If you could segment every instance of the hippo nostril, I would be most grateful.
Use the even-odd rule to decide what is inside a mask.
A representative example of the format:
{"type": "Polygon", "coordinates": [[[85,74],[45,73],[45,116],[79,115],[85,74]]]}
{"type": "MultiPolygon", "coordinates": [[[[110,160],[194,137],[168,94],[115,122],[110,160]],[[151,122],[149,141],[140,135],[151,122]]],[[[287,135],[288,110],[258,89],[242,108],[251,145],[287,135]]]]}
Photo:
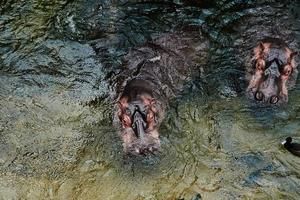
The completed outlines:
{"type": "Polygon", "coordinates": [[[272,97],[271,95],[270,102],[272,104],[276,104],[277,103],[279,99],[278,96],[274,95],[272,97]]]}
{"type": "Polygon", "coordinates": [[[264,94],[262,92],[258,91],[255,93],[255,99],[258,101],[262,101],[264,97],[264,94]]]}

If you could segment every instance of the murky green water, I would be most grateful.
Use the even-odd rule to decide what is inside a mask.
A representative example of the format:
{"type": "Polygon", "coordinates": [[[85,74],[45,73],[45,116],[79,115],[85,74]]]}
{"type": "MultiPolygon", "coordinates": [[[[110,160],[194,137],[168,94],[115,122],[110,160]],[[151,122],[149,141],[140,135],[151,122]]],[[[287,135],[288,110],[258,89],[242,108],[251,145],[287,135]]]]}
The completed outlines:
{"type": "Polygon", "coordinates": [[[198,193],[205,199],[300,199],[300,159],[287,152],[279,143],[289,135],[300,142],[300,82],[289,92],[289,104],[281,108],[271,108],[255,105],[243,96],[246,86],[245,73],[251,50],[258,40],[266,36],[282,37],[292,49],[299,50],[300,32],[300,4],[295,1],[217,1],[189,4],[185,1],[175,1],[171,4],[164,1],[147,2],[121,1],[23,1],[6,0],[0,3],[0,179],[0,199],[177,199],[181,198],[190,199],[198,193]],[[153,38],[170,32],[195,34],[205,42],[205,56],[198,59],[201,70],[186,83],[185,89],[172,101],[160,130],[162,149],[158,155],[151,155],[145,158],[129,158],[124,156],[120,140],[113,125],[113,104],[116,92],[115,87],[122,60],[130,48],[142,45],[153,38]]]}

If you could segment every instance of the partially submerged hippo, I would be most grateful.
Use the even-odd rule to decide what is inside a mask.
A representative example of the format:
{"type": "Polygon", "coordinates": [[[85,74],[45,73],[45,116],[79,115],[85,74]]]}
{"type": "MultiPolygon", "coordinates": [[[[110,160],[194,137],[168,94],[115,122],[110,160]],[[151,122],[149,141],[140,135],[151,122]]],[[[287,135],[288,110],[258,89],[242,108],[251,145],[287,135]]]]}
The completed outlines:
{"type": "Polygon", "coordinates": [[[124,60],[121,72],[117,77],[117,89],[118,99],[116,116],[121,125],[120,132],[121,139],[123,140],[123,146],[126,153],[138,155],[156,151],[160,146],[160,142],[158,129],[160,124],[164,117],[164,113],[170,100],[178,95],[180,91],[184,88],[184,84],[189,80],[196,71],[199,71],[199,65],[206,55],[202,49],[207,48],[207,43],[202,42],[198,32],[194,33],[180,33],[166,34],[153,39],[153,41],[148,43],[143,46],[131,50],[124,60]]]}
{"type": "Polygon", "coordinates": [[[155,85],[154,87],[151,82],[143,79],[133,79],[126,85],[124,90],[120,98],[118,103],[119,109],[117,114],[122,125],[122,129],[121,133],[120,133],[124,143],[124,148],[125,152],[129,152],[135,154],[144,154],[148,152],[152,152],[160,148],[160,144],[158,131],[157,129],[163,117],[164,109],[160,99],[156,93],[155,85]]]}
{"type": "Polygon", "coordinates": [[[269,104],[280,104],[288,102],[288,88],[294,86],[298,73],[297,67],[294,59],[297,53],[292,51],[285,42],[279,39],[271,38],[267,38],[262,41],[255,47],[253,51],[254,55],[252,59],[252,69],[251,73],[248,87],[246,92],[248,97],[257,101],[262,102],[269,104]]]}

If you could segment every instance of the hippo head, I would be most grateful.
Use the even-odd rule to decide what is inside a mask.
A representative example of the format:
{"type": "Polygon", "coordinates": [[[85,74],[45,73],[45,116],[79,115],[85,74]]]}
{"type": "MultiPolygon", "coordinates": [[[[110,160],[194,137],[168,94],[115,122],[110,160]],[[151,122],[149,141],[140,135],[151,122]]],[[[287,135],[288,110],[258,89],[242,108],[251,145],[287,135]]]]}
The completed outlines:
{"type": "Polygon", "coordinates": [[[144,154],[158,150],[160,146],[159,136],[157,131],[158,121],[158,113],[157,104],[156,100],[147,94],[141,94],[135,100],[131,100],[127,97],[120,98],[119,103],[119,107],[118,116],[120,121],[122,125],[121,136],[123,142],[124,152],[137,155],[144,154]]]}
{"type": "Polygon", "coordinates": [[[253,73],[247,89],[247,94],[250,98],[263,103],[276,105],[277,104],[287,103],[288,99],[288,93],[289,79],[293,78],[296,79],[297,73],[296,65],[294,59],[294,58],[297,53],[292,51],[288,48],[286,44],[278,39],[277,40],[273,39],[272,41],[268,41],[262,42],[254,49],[253,66],[253,73]]]}

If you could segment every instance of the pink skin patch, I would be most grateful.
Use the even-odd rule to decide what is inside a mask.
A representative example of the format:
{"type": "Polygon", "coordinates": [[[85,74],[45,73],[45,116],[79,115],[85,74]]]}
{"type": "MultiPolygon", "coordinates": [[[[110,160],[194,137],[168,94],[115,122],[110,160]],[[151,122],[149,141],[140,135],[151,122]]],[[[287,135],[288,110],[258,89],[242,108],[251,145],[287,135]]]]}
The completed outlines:
{"type": "Polygon", "coordinates": [[[262,80],[263,75],[265,70],[265,63],[264,58],[265,56],[269,51],[271,44],[269,43],[261,43],[256,47],[254,49],[254,55],[252,59],[252,60],[256,60],[255,73],[252,77],[249,83],[247,90],[252,90],[253,92],[257,91],[258,87],[260,84],[262,80]]]}
{"type": "Polygon", "coordinates": [[[286,48],[285,47],[286,53],[287,54],[285,54],[288,59],[288,63],[284,66],[283,71],[280,76],[280,96],[284,97],[282,98],[287,98],[288,96],[287,81],[289,78],[291,74],[296,67],[296,62],[295,64],[294,56],[297,55],[297,52],[292,52],[290,49],[286,48]]]}
{"type": "MultiPolygon", "coordinates": [[[[265,73],[265,65],[266,65],[265,61],[265,57],[269,52],[272,45],[271,43],[262,43],[262,42],[256,47],[255,47],[253,51],[254,55],[252,59],[253,60],[255,60],[255,70],[249,82],[249,84],[247,88],[247,92],[250,92],[254,94],[257,92],[264,82],[263,78],[265,73]]],[[[288,48],[286,46],[285,51],[285,57],[287,58],[287,62],[282,71],[281,72],[278,87],[279,92],[278,93],[279,97],[284,101],[287,101],[288,93],[287,85],[287,81],[292,73],[296,66],[295,62],[294,57],[298,53],[293,52],[288,48]]]]}
{"type": "Polygon", "coordinates": [[[148,106],[149,110],[148,110],[146,118],[147,128],[145,138],[141,139],[137,138],[132,128],[132,124],[131,117],[126,113],[126,109],[127,109],[130,103],[127,97],[121,97],[118,103],[119,107],[117,114],[122,125],[122,129],[120,133],[123,143],[124,152],[129,152],[135,154],[139,154],[145,152],[151,152],[156,149],[160,148],[159,134],[156,128],[157,125],[155,119],[157,111],[156,104],[156,100],[148,94],[144,94],[142,95],[138,95],[139,99],[141,100],[144,105],[148,106]]]}

